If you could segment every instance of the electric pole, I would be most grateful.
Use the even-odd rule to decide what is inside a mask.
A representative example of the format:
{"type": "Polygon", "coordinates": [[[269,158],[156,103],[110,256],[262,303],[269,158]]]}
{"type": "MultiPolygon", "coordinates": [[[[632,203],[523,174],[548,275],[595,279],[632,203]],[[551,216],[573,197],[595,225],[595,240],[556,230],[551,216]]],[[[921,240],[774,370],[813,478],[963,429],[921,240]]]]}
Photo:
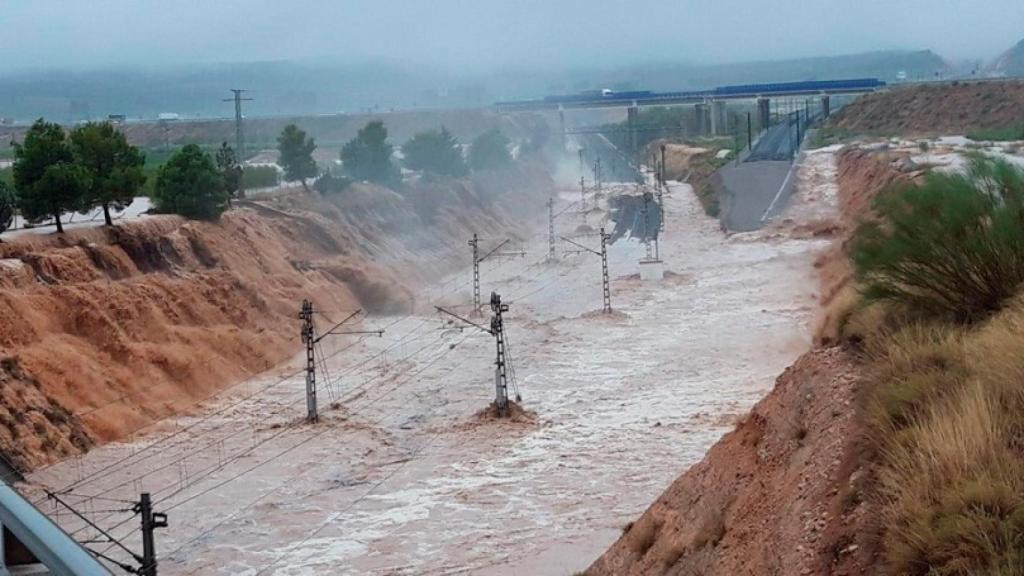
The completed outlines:
{"type": "Polygon", "coordinates": [[[499,416],[508,416],[508,383],[506,361],[506,344],[502,314],[510,309],[507,304],[502,304],[500,297],[496,292],[492,292],[490,303],[492,312],[491,329],[496,341],[495,386],[495,401],[499,416]]]}
{"type": "Polygon", "coordinates": [[[561,237],[562,240],[576,246],[584,251],[597,255],[602,258],[602,279],[603,301],[603,309],[604,313],[612,313],[610,297],[610,282],[607,258],[607,242],[611,237],[605,233],[603,226],[600,230],[601,246],[600,252],[591,248],[564,237],[561,237]]]}
{"type": "Polygon", "coordinates": [[[240,164],[245,160],[245,146],[243,128],[242,101],[252,101],[252,98],[246,98],[241,95],[247,90],[241,89],[230,89],[233,94],[233,98],[222,100],[225,102],[234,102],[235,110],[236,136],[236,155],[240,164]]]}
{"type": "MultiPolygon", "coordinates": [[[[302,320],[301,337],[306,349],[306,381],[307,421],[311,423],[318,422],[317,388],[316,373],[316,358],[315,347],[325,336],[336,335],[374,334],[382,338],[384,330],[358,331],[351,331],[337,332],[336,330],[346,323],[362,313],[361,309],[355,311],[321,335],[316,334],[314,319],[315,310],[310,300],[304,299],[298,316],[302,320]]],[[[327,361],[321,357],[321,362],[327,361]]],[[[325,371],[327,364],[323,364],[325,371]]]]}
{"type": "Polygon", "coordinates": [[[581,175],[580,182],[581,199],[580,202],[580,211],[581,219],[584,224],[586,223],[586,196],[585,179],[581,175]]]}
{"type": "Polygon", "coordinates": [[[302,321],[301,336],[306,348],[306,387],[307,409],[307,421],[313,423],[318,421],[315,360],[314,346],[315,342],[313,318],[313,304],[307,299],[303,299],[299,317],[302,321]]]}
{"type": "Polygon", "coordinates": [[[597,193],[601,192],[602,177],[601,162],[600,156],[595,160],[594,171],[595,189],[597,193]]]}
{"type": "MultiPolygon", "coordinates": [[[[479,255],[479,241],[478,236],[475,232],[472,239],[467,244],[472,248],[473,266],[473,295],[474,315],[482,315],[482,309],[480,295],[480,277],[479,264],[495,253],[501,248],[510,242],[509,238],[500,243],[488,253],[481,257],[479,255]]],[[[525,256],[525,252],[516,252],[512,254],[525,256]]]]}
{"type": "Polygon", "coordinates": [[[480,290],[480,284],[479,265],[480,261],[479,254],[479,245],[478,236],[475,232],[473,237],[468,243],[472,250],[473,274],[473,297],[474,315],[481,315],[480,290]]]}
{"type": "Polygon", "coordinates": [[[555,229],[554,198],[549,198],[547,204],[548,208],[549,222],[548,238],[549,242],[548,260],[551,261],[555,260],[555,229]]]}
{"type": "Polygon", "coordinates": [[[662,143],[660,146],[661,158],[661,171],[660,176],[661,184],[662,188],[666,188],[666,144],[662,143]]]}
{"type": "Polygon", "coordinates": [[[607,241],[611,237],[605,233],[603,226],[600,230],[601,242],[602,273],[603,281],[603,299],[604,313],[612,313],[610,295],[610,282],[607,257],[607,241]]]}
{"type": "MultiPolygon", "coordinates": [[[[499,417],[509,417],[509,368],[512,362],[508,354],[508,350],[503,319],[503,314],[509,310],[509,305],[501,303],[501,298],[496,292],[492,292],[490,300],[492,315],[489,327],[471,321],[441,307],[435,306],[435,310],[453,317],[494,337],[496,346],[495,369],[495,399],[494,403],[499,417]]],[[[512,386],[517,389],[513,371],[512,386]]],[[[516,393],[516,401],[521,401],[521,397],[516,393]]]]}
{"type": "Polygon", "coordinates": [[[141,517],[142,542],[143,546],[142,565],[139,571],[140,576],[157,576],[157,562],[154,535],[155,529],[168,527],[167,514],[153,512],[150,493],[142,493],[138,504],[133,508],[141,517]]]}

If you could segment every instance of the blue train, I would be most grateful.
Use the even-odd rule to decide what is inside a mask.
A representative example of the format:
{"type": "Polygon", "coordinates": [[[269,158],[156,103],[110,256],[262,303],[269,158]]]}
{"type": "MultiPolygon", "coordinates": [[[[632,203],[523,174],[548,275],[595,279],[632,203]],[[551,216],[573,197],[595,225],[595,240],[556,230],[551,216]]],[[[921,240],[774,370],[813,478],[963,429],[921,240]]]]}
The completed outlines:
{"type": "Polygon", "coordinates": [[[862,78],[859,79],[793,82],[741,85],[718,87],[711,91],[715,95],[724,96],[742,94],[765,94],[799,92],[834,91],[872,90],[884,87],[886,83],[875,78],[862,78]]]}
{"type": "MultiPolygon", "coordinates": [[[[726,86],[700,91],[656,93],[651,91],[625,91],[619,92],[607,89],[585,91],[578,94],[549,96],[542,99],[544,104],[565,104],[595,102],[649,101],[690,99],[697,100],[721,97],[754,96],[758,95],[765,96],[799,93],[832,92],[854,92],[876,90],[885,87],[886,83],[876,78],[854,79],[754,84],[726,86]]],[[[518,104],[516,103],[498,103],[503,104],[518,104]]]]}

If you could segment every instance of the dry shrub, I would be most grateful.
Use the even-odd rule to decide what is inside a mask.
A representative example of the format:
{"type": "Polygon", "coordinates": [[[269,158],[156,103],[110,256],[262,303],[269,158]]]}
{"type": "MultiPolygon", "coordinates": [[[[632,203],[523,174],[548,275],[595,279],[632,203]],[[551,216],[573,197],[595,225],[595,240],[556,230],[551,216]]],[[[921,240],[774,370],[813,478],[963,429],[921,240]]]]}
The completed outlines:
{"type": "Polygon", "coordinates": [[[629,540],[629,547],[640,555],[646,554],[654,544],[657,538],[657,534],[663,522],[659,519],[654,518],[653,514],[648,513],[643,516],[637,521],[633,525],[626,536],[629,540]]]}
{"type": "Polygon", "coordinates": [[[845,286],[827,302],[819,314],[814,331],[814,340],[816,344],[829,345],[842,341],[842,336],[848,323],[861,302],[860,298],[855,289],[850,286],[845,286]]]}
{"type": "Polygon", "coordinates": [[[1024,336],[1024,304],[1019,299],[977,329],[964,330],[948,326],[913,326],[880,340],[871,347],[872,379],[875,385],[873,426],[879,441],[878,500],[887,528],[883,541],[887,573],[905,575],[1024,575],[1024,336]]]}
{"type": "Polygon", "coordinates": [[[888,335],[878,336],[867,341],[866,352],[871,361],[870,379],[875,384],[869,410],[873,426],[884,436],[897,432],[904,428],[933,402],[960,388],[966,375],[966,363],[960,329],[931,325],[911,324],[888,335]]]}
{"type": "Polygon", "coordinates": [[[694,559],[698,557],[707,557],[707,553],[719,543],[726,533],[725,516],[730,501],[714,501],[703,499],[694,507],[692,514],[693,521],[683,523],[682,525],[693,528],[678,530],[670,534],[660,534],[648,555],[664,568],[675,566],[685,556],[686,566],[695,566],[694,559]]]}
{"type": "Polygon", "coordinates": [[[981,384],[972,384],[944,402],[937,403],[898,440],[891,442],[884,454],[886,465],[879,473],[880,493],[886,503],[884,515],[889,527],[885,538],[888,567],[891,574],[926,575],[1021,574],[1024,562],[1024,461],[1008,440],[1009,416],[990,389],[981,384]]]}

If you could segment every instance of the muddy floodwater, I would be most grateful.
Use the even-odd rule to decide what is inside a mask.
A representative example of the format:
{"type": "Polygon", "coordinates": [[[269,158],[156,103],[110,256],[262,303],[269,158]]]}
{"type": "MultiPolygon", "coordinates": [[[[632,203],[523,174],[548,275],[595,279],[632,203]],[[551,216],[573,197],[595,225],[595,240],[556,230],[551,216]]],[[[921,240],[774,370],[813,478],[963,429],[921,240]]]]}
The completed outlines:
{"type": "MultiPolygon", "coordinates": [[[[325,367],[319,371],[321,422],[307,425],[301,358],[234,388],[192,415],[165,423],[144,437],[107,446],[34,475],[31,481],[58,488],[77,482],[68,497],[98,518],[102,527],[139,549],[136,520],[105,499],[132,499],[149,490],[171,525],[157,534],[161,575],[323,574],[505,574],[565,576],[588,566],[681,471],[695,462],[772,385],[773,379],[807,347],[815,299],[812,260],[823,241],[792,240],[778,234],[723,235],[716,221],[704,215],[686,184],[675,184],[664,198],[665,226],[660,247],[661,264],[638,264],[646,251],[637,241],[623,238],[609,246],[613,315],[602,315],[601,259],[589,252],[565,253],[572,246],[560,242],[556,263],[541,262],[547,253],[546,218],[538,223],[525,257],[500,256],[481,264],[484,300],[495,290],[510,307],[505,319],[523,413],[513,420],[494,420],[481,412],[493,398],[494,340],[483,331],[452,324],[430,311],[436,302],[468,315],[472,296],[469,270],[429,289],[418,316],[365,319],[360,329],[385,328],[384,336],[341,336],[324,340],[325,367]]],[[[571,234],[584,220],[571,209],[558,218],[558,234],[571,234]]],[[[78,538],[96,536],[65,513],[53,516],[78,538]]],[[[115,546],[92,544],[118,558],[125,557],[115,546]]],[[[575,240],[598,249],[599,239],[582,235],[575,240]]],[[[559,203],[564,207],[579,196],[568,189],[559,203]]],[[[586,225],[597,229],[601,214],[592,211],[586,225]]]]}

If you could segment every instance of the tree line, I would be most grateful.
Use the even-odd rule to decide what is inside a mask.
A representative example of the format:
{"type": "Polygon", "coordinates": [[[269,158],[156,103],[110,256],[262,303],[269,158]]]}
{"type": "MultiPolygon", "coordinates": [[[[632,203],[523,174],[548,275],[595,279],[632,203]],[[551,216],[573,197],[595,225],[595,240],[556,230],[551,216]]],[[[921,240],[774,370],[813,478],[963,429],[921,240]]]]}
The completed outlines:
{"type": "MultiPolygon", "coordinates": [[[[111,212],[124,210],[132,203],[147,181],[144,153],[128,142],[123,133],[107,122],[90,122],[76,127],[68,132],[58,124],[39,119],[30,127],[21,143],[14,143],[13,188],[0,181],[0,232],[8,226],[16,208],[29,223],[53,218],[58,234],[63,232],[62,214],[102,209],[106,226],[113,225],[111,212]]],[[[226,208],[230,199],[240,193],[242,170],[231,147],[223,144],[214,159],[194,143],[176,151],[156,173],[152,199],[158,211],[179,214],[192,218],[215,218],[226,208]]]]}
{"type": "Polygon", "coordinates": [[[466,155],[458,140],[445,127],[418,133],[400,147],[401,161],[396,163],[396,149],[388,140],[388,131],[381,120],[368,122],[340,151],[341,175],[321,174],[312,156],[316,147],[315,140],[293,124],[285,127],[278,139],[279,162],[288,181],[301,181],[304,188],[308,189],[307,179],[316,179],[315,188],[321,192],[338,192],[354,181],[368,181],[387,186],[399,186],[402,182],[400,165],[411,170],[444,177],[462,177],[473,171],[500,169],[512,164],[511,141],[496,128],[477,136],[469,146],[466,155]]]}
{"type": "MultiPolygon", "coordinates": [[[[63,232],[62,214],[102,209],[106,226],[112,225],[111,212],[125,210],[142,191],[147,181],[145,154],[127,141],[125,135],[108,122],[89,122],[67,131],[58,124],[39,119],[30,127],[21,143],[14,143],[13,188],[0,181],[0,233],[10,225],[16,208],[29,223],[53,218],[58,234],[63,232]]],[[[277,139],[279,162],[287,181],[298,181],[309,191],[308,181],[315,180],[314,188],[321,193],[338,193],[355,181],[367,181],[394,187],[402,185],[401,165],[410,170],[443,177],[462,177],[473,171],[500,169],[512,164],[511,141],[495,128],[473,139],[465,155],[461,143],[445,128],[417,133],[401,147],[400,163],[396,161],[395,147],[388,141],[388,131],[381,120],[368,122],[340,151],[341,174],[321,173],[313,156],[316,149],[315,140],[293,124],[285,127],[277,139]]],[[[194,143],[177,150],[157,169],[150,196],[156,211],[198,219],[216,219],[229,205],[232,198],[243,197],[243,170],[234,150],[224,142],[213,156],[194,143]]]]}

